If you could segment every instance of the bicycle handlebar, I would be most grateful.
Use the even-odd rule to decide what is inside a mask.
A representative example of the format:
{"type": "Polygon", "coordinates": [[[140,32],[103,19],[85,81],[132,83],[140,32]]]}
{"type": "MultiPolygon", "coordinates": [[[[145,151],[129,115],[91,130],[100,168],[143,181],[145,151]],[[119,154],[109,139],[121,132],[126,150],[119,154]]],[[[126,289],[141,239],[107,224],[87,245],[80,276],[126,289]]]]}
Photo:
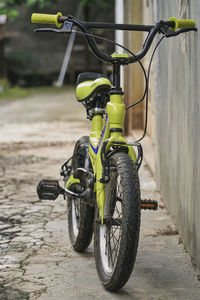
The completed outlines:
{"type": "Polygon", "coordinates": [[[105,54],[98,48],[94,38],[91,33],[89,29],[92,28],[96,28],[113,29],[120,30],[143,31],[147,31],[148,33],[147,37],[143,45],[141,50],[135,55],[128,58],[121,58],[121,63],[123,64],[133,63],[141,59],[145,56],[149,49],[152,43],[155,36],[158,32],[163,32],[167,37],[175,36],[181,33],[186,31],[195,30],[195,20],[178,20],[173,17],[168,20],[170,21],[161,21],[154,26],[144,25],[120,24],[109,23],[91,22],[84,22],[74,18],[75,17],[70,16],[64,17],[60,12],[55,15],[45,14],[41,14],[33,13],[31,19],[32,23],[54,24],[58,27],[67,22],[71,23],[79,28],[83,33],[88,42],[90,47],[95,55],[100,59],[107,62],[113,63],[119,61],[119,58],[105,54]],[[170,34],[166,32],[166,26],[170,33],[170,34]],[[176,30],[180,28],[184,29],[176,30]]]}
{"type": "MultiPolygon", "coordinates": [[[[94,22],[80,22],[89,28],[98,28],[113,29],[126,30],[145,31],[149,31],[155,26],[142,25],[122,24],[94,22]]],[[[54,24],[58,27],[59,27],[69,18],[61,15],[63,14],[59,12],[56,15],[52,14],[45,14],[33,13],[31,17],[32,24],[33,23],[54,24]]],[[[195,27],[195,21],[192,19],[179,20],[172,16],[169,20],[169,26],[171,26],[170,29],[176,31],[177,29],[184,28],[188,28],[195,27]]]]}

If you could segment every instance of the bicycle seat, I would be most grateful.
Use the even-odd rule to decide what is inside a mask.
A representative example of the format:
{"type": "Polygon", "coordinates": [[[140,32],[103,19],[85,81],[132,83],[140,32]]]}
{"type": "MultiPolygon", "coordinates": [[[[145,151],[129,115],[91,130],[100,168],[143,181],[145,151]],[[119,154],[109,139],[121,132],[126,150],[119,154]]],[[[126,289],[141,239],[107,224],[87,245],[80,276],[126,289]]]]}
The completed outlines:
{"type": "Polygon", "coordinates": [[[107,93],[109,92],[111,88],[111,84],[108,78],[104,75],[99,73],[89,72],[80,73],[77,79],[76,90],[76,95],[77,99],[79,102],[83,101],[88,100],[93,96],[98,93],[107,93]]]}

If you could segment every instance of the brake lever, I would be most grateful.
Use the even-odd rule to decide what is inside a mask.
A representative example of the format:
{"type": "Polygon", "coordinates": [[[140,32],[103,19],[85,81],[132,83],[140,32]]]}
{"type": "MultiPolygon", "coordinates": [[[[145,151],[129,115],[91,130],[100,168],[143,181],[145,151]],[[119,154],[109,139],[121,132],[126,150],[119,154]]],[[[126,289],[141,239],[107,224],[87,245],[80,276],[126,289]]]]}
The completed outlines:
{"type": "Polygon", "coordinates": [[[34,30],[35,33],[40,32],[47,32],[62,33],[62,34],[65,33],[71,33],[72,31],[73,26],[73,22],[65,21],[63,24],[62,28],[58,29],[50,28],[38,28],[34,30]]]}
{"type": "Polygon", "coordinates": [[[196,31],[199,30],[195,27],[188,28],[184,28],[174,31],[170,30],[168,26],[162,26],[160,29],[160,33],[163,33],[167,38],[176,36],[182,33],[192,31],[196,31]]]}

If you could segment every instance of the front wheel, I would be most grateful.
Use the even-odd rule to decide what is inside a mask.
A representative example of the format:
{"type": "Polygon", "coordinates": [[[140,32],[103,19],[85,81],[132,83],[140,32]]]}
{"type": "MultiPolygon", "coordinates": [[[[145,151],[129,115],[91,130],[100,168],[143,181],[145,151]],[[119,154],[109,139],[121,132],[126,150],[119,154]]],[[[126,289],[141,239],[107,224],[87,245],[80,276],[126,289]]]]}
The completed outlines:
{"type": "MultiPolygon", "coordinates": [[[[94,244],[95,250],[95,260],[98,274],[101,281],[105,288],[112,291],[116,291],[123,287],[128,280],[132,272],[136,256],[139,238],[140,222],[140,190],[137,170],[131,158],[125,153],[119,152],[109,158],[110,178],[109,183],[105,184],[104,225],[102,225],[96,221],[94,230],[95,238],[94,244]]],[[[96,218],[98,219],[98,212],[96,218]]]]}

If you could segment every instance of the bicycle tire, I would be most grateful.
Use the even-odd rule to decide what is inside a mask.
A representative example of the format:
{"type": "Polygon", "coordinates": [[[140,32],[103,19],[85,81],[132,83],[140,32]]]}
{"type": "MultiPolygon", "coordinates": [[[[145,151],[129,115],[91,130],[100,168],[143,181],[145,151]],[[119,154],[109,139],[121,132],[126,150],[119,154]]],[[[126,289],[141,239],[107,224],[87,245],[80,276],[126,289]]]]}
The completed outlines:
{"type": "MultiPolygon", "coordinates": [[[[110,180],[105,186],[104,225],[101,225],[100,222],[95,222],[94,229],[94,241],[95,259],[97,271],[100,281],[107,290],[116,291],[122,288],[128,280],[132,272],[136,257],[139,239],[140,223],[140,189],[139,185],[138,172],[131,158],[125,152],[118,152],[109,158],[110,180]],[[112,172],[110,166],[114,170],[112,172]]],[[[98,212],[95,213],[98,219],[98,212]]]]}
{"type": "MultiPolygon", "coordinates": [[[[91,206],[91,200],[89,205],[84,199],[79,198],[67,197],[68,207],[68,228],[70,240],[73,247],[76,251],[83,252],[89,245],[92,239],[93,234],[94,212],[94,206],[91,206]]],[[[74,149],[72,163],[72,172],[77,168],[83,168],[87,170],[91,170],[92,168],[88,153],[89,137],[87,136],[82,136],[77,142],[74,149]]],[[[81,190],[80,184],[73,184],[70,188],[71,190],[76,192],[81,190]]]]}

